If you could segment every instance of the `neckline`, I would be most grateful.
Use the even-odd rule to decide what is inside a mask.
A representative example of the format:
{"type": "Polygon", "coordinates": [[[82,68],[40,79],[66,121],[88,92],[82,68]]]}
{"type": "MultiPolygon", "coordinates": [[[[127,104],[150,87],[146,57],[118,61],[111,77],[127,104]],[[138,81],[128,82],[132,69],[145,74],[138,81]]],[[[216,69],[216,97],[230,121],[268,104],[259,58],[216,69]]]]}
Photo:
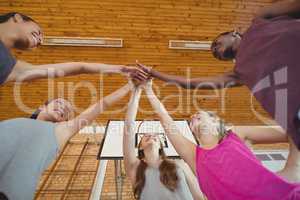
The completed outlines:
{"type": "Polygon", "coordinates": [[[227,135],[216,145],[212,148],[210,149],[203,148],[200,146],[197,147],[199,148],[203,151],[205,152],[209,152],[214,151],[224,144],[228,139],[228,137],[231,137],[232,133],[232,131],[229,131],[227,135]]]}

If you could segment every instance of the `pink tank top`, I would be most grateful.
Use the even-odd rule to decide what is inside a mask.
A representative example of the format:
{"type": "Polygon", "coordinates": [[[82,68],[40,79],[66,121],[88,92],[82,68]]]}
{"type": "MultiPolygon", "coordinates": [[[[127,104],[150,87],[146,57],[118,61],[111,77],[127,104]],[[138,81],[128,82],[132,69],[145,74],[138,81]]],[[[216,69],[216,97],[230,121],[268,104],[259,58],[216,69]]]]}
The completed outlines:
{"type": "Polygon", "coordinates": [[[202,191],[207,197],[210,200],[300,200],[300,184],[293,184],[288,182],[274,173],[265,168],[245,144],[231,131],[215,148],[208,150],[202,148],[198,146],[196,149],[196,168],[198,181],[202,191]]]}

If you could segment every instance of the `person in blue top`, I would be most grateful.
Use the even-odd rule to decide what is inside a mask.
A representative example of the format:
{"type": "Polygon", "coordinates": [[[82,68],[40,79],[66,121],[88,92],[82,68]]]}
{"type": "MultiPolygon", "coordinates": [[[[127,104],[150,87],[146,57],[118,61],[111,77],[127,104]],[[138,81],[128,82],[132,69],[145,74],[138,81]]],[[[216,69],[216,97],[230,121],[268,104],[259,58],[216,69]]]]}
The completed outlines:
{"type": "Polygon", "coordinates": [[[73,62],[53,64],[34,65],[27,62],[15,59],[11,53],[11,49],[27,50],[38,47],[43,42],[43,31],[37,22],[28,16],[20,13],[12,12],[0,16],[0,85],[10,82],[19,81],[28,81],[36,79],[51,77],[60,77],[80,74],[85,73],[91,74],[104,73],[118,73],[126,75],[130,75],[130,77],[139,80],[144,80],[146,77],[144,72],[138,68],[120,65],[112,65],[92,63],[77,62],[73,62]]]}
{"type": "Polygon", "coordinates": [[[132,84],[128,83],[112,93],[106,96],[88,108],[80,114],[75,117],[73,107],[67,100],[61,99],[56,99],[49,101],[44,105],[39,107],[38,109],[30,119],[22,118],[0,121],[0,139],[1,143],[0,148],[0,200],[6,199],[13,200],[29,200],[33,199],[35,190],[40,177],[42,173],[56,157],[73,135],[79,132],[79,130],[93,122],[98,116],[116,103],[128,94],[133,88],[132,84]]]}

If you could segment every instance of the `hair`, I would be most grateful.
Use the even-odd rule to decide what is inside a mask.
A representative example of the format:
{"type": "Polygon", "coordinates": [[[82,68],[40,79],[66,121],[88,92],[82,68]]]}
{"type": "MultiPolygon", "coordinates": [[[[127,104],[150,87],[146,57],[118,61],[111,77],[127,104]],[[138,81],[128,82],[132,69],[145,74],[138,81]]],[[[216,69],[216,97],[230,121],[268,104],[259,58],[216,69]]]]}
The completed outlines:
{"type": "MultiPolygon", "coordinates": [[[[41,110],[41,108],[40,110],[39,108],[35,110],[30,117],[30,119],[32,119],[36,120],[37,119],[39,114],[40,114],[41,110]]],[[[52,100],[47,100],[43,105],[47,106],[52,100]]]]}
{"type": "MultiPolygon", "coordinates": [[[[177,168],[175,163],[167,158],[165,152],[164,152],[162,143],[160,143],[159,155],[162,160],[162,161],[159,167],[160,176],[160,180],[162,184],[168,188],[169,190],[173,192],[177,187],[179,178],[177,174],[177,168]]],[[[136,177],[136,181],[134,187],[134,196],[136,199],[140,199],[140,196],[144,187],[146,178],[145,176],[145,172],[147,168],[147,163],[142,159],[145,158],[144,151],[140,149],[141,141],[143,140],[141,140],[138,146],[138,157],[140,161],[140,162],[137,168],[136,177]]]]}
{"type": "Polygon", "coordinates": [[[0,200],[9,200],[7,196],[1,192],[0,193],[0,200]]]}
{"type": "Polygon", "coordinates": [[[215,118],[218,124],[216,128],[217,132],[218,132],[218,136],[219,140],[222,140],[228,133],[228,131],[226,127],[226,124],[223,119],[220,118],[216,113],[209,111],[204,111],[206,112],[210,115],[208,116],[215,118]]]}
{"type": "Polygon", "coordinates": [[[36,23],[36,21],[35,21],[30,17],[21,13],[15,12],[11,12],[1,15],[0,16],[0,23],[4,23],[8,21],[11,17],[13,17],[17,14],[19,14],[22,18],[24,21],[31,21],[36,23]]]}
{"type": "Polygon", "coordinates": [[[213,55],[216,59],[229,60],[231,60],[235,58],[235,53],[232,48],[233,47],[228,47],[224,52],[223,59],[221,57],[218,52],[218,51],[213,50],[215,49],[215,48],[218,44],[217,40],[221,37],[229,34],[234,34],[234,33],[241,37],[243,37],[241,36],[243,35],[238,32],[234,31],[230,31],[228,32],[224,32],[218,35],[213,41],[211,45],[211,50],[213,55]]]}

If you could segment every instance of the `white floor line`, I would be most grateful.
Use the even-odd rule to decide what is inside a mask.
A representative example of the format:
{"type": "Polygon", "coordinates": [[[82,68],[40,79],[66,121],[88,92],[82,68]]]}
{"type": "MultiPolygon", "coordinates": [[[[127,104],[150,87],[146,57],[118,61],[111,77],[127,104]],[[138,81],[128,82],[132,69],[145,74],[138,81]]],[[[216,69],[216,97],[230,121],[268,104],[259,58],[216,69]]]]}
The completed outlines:
{"type": "Polygon", "coordinates": [[[94,183],[92,193],[90,199],[91,200],[100,200],[101,195],[102,191],[103,184],[106,171],[106,169],[108,161],[106,160],[100,160],[99,166],[97,172],[96,178],[94,183]]]}
{"type": "Polygon", "coordinates": [[[257,155],[261,155],[268,156],[269,159],[267,160],[262,161],[262,163],[265,167],[274,172],[280,171],[284,166],[286,162],[286,160],[288,156],[289,151],[285,149],[279,149],[277,150],[256,150],[253,152],[257,155]],[[269,156],[271,155],[269,154],[278,154],[283,155],[281,156],[285,158],[285,160],[275,160],[269,156]]]}

